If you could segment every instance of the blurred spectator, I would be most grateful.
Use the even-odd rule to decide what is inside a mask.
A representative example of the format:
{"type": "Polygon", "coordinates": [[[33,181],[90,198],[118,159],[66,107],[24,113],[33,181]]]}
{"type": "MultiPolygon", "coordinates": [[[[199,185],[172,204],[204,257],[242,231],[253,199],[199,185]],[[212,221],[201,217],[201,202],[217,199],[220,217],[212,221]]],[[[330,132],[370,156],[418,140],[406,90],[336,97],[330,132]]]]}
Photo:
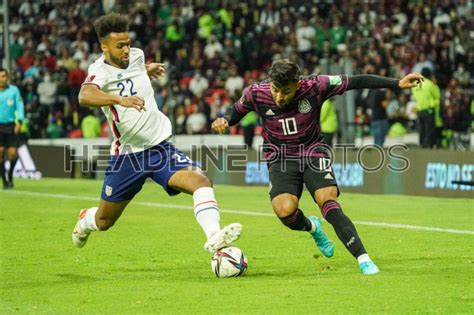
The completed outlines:
{"type": "Polygon", "coordinates": [[[168,25],[165,32],[165,39],[171,43],[174,50],[178,49],[181,45],[184,38],[183,30],[181,28],[177,21],[174,21],[168,25]]]}
{"type": "Polygon", "coordinates": [[[71,104],[74,108],[77,108],[78,104],[78,95],[82,84],[85,80],[87,76],[87,73],[79,67],[80,61],[75,59],[73,67],[69,70],[68,76],[69,92],[69,100],[71,104]]]}
{"type": "Polygon", "coordinates": [[[438,75],[439,83],[440,87],[446,87],[453,73],[454,68],[454,64],[452,62],[449,58],[448,51],[447,49],[443,49],[440,54],[440,58],[438,60],[436,64],[436,68],[438,75]]]}
{"type": "Polygon", "coordinates": [[[47,132],[48,138],[56,139],[57,138],[61,138],[65,136],[64,131],[62,127],[62,122],[59,118],[59,120],[55,117],[51,117],[48,124],[47,128],[47,132]]]}
{"type": "Polygon", "coordinates": [[[322,104],[320,116],[321,131],[323,135],[325,144],[331,147],[333,146],[333,138],[337,131],[338,127],[337,116],[335,108],[330,98],[322,104]]]}
{"type": "Polygon", "coordinates": [[[421,87],[412,88],[412,93],[416,103],[416,109],[418,118],[419,140],[421,147],[426,148],[432,148],[436,143],[435,117],[437,109],[439,111],[440,101],[440,90],[436,83],[433,81],[431,69],[427,68],[422,68],[422,74],[424,77],[424,81],[421,87]]]}
{"type": "Polygon", "coordinates": [[[244,87],[244,81],[243,77],[239,75],[236,68],[232,67],[230,71],[229,75],[225,83],[225,89],[228,94],[230,98],[238,98],[240,95],[244,87]]]}
{"type": "Polygon", "coordinates": [[[189,85],[189,89],[193,94],[196,97],[201,97],[206,89],[209,87],[209,83],[206,77],[202,76],[200,71],[198,70],[197,70],[194,75],[189,85]]]}
{"type": "Polygon", "coordinates": [[[60,50],[60,58],[58,62],[58,63],[69,71],[71,69],[75,67],[76,62],[70,54],[70,53],[69,49],[65,46],[62,46],[60,50]]]}
{"type": "MultiPolygon", "coordinates": [[[[59,7],[48,0],[25,1],[10,0],[10,54],[12,58],[12,83],[25,86],[23,92],[30,100],[26,115],[31,118],[30,135],[36,137],[45,136],[48,116],[58,111],[63,115],[61,127],[66,135],[70,135],[71,128],[77,128],[76,93],[78,84],[71,86],[68,77],[77,70],[75,59],[79,61],[79,69],[84,70],[102,54],[92,23],[100,15],[109,10],[117,10],[130,16],[130,28],[133,45],[143,49],[148,62],[167,62],[167,75],[165,79],[155,83],[160,109],[175,114],[182,105],[186,117],[192,113],[194,105],[205,102],[205,106],[198,105],[206,117],[219,114],[238,93],[242,78],[245,86],[266,78],[265,71],[274,58],[292,58],[301,66],[304,74],[345,72],[342,66],[352,59],[352,73],[358,74],[371,64],[375,68],[374,73],[399,78],[411,71],[426,67],[431,68],[443,93],[453,77],[458,81],[458,92],[472,100],[474,68],[474,42],[472,38],[472,1],[378,1],[366,2],[354,1],[254,1],[177,1],[161,0],[132,2],[122,1],[64,0],[59,7]],[[43,72],[50,72],[52,81],[57,83],[57,107],[42,106],[45,96],[42,80],[43,72]],[[199,71],[201,78],[193,80],[193,73],[199,71]],[[235,64],[236,74],[231,70],[235,64]]],[[[402,95],[388,95],[386,102],[392,124],[399,123],[411,132],[413,116],[411,101],[402,95]],[[396,110],[397,96],[399,105],[396,110]]],[[[361,135],[370,130],[365,124],[369,108],[358,108],[356,120],[361,122],[361,135]]],[[[443,107],[441,118],[450,120],[443,107]]],[[[465,107],[455,109],[466,116],[465,107]]]]}
{"type": "Polygon", "coordinates": [[[470,149],[470,133],[471,123],[473,120],[472,114],[470,109],[472,102],[469,96],[458,84],[454,78],[448,86],[443,97],[443,118],[445,123],[445,127],[450,131],[448,138],[448,146],[453,149],[465,151],[470,149]]]}
{"type": "Polygon", "coordinates": [[[198,34],[201,38],[206,39],[208,39],[212,32],[212,30],[215,24],[215,21],[212,15],[209,11],[204,11],[200,13],[202,14],[197,14],[200,15],[198,19],[198,34]]]}
{"type": "Polygon", "coordinates": [[[189,115],[186,121],[186,128],[187,134],[201,134],[207,132],[207,121],[206,117],[204,113],[200,112],[198,106],[194,106],[193,108],[193,112],[189,115]]]}
{"type": "Polygon", "coordinates": [[[313,26],[309,24],[309,21],[305,17],[300,24],[296,29],[296,36],[298,48],[297,49],[300,54],[306,55],[312,53],[313,43],[315,39],[316,32],[313,26]]]}
{"type": "Polygon", "coordinates": [[[207,59],[211,60],[219,55],[223,51],[223,47],[221,43],[218,40],[216,36],[212,35],[208,38],[208,42],[204,49],[204,53],[207,59]]]}
{"type": "Polygon", "coordinates": [[[182,134],[186,134],[186,123],[187,117],[185,111],[184,106],[177,106],[175,109],[175,117],[174,134],[178,135],[182,134]]]}
{"type": "Polygon", "coordinates": [[[397,98],[395,98],[394,93],[392,90],[388,89],[385,92],[385,97],[384,104],[385,102],[386,111],[388,119],[393,120],[397,118],[400,112],[400,107],[399,102],[397,98]]]}
{"type": "Polygon", "coordinates": [[[29,49],[27,49],[23,51],[21,56],[17,59],[17,63],[19,66],[21,71],[24,72],[28,69],[33,65],[34,59],[29,49]]]}
{"type": "Polygon", "coordinates": [[[82,137],[87,138],[93,138],[100,137],[101,133],[101,124],[100,120],[94,112],[89,109],[87,109],[84,114],[84,118],[82,119],[81,126],[82,137]]]}
{"type": "Polygon", "coordinates": [[[38,84],[37,92],[39,97],[40,104],[48,107],[52,113],[55,109],[57,89],[57,82],[52,81],[50,73],[46,72],[43,77],[43,81],[38,84]]]}
{"type": "Polygon", "coordinates": [[[155,100],[159,109],[161,110],[165,105],[166,99],[166,90],[162,88],[159,84],[154,84],[155,92],[155,100]]]}
{"type": "Polygon", "coordinates": [[[469,72],[464,68],[464,64],[462,63],[460,63],[458,67],[454,72],[453,74],[453,78],[458,81],[459,84],[463,87],[468,87],[468,86],[470,83],[470,79],[471,77],[469,72]]]}
{"type": "Polygon", "coordinates": [[[24,76],[26,78],[32,77],[34,80],[38,80],[40,76],[41,65],[40,64],[40,60],[39,58],[35,58],[32,65],[25,71],[24,76]]]}
{"type": "Polygon", "coordinates": [[[339,18],[335,18],[333,25],[329,31],[330,41],[332,50],[335,51],[337,50],[339,45],[343,44],[345,42],[346,34],[346,28],[340,24],[340,22],[339,18]]]}
{"type": "Polygon", "coordinates": [[[424,52],[422,50],[419,55],[418,60],[415,64],[412,70],[413,72],[417,72],[421,73],[421,72],[423,68],[427,68],[431,71],[433,72],[434,70],[434,66],[431,60],[429,60],[424,52]]]}
{"type": "Polygon", "coordinates": [[[19,43],[19,38],[18,33],[14,32],[13,35],[13,37],[10,43],[10,58],[14,59],[12,60],[17,60],[22,54],[23,50],[23,46],[19,43]]]}
{"type": "Polygon", "coordinates": [[[279,10],[275,10],[272,1],[268,1],[265,8],[260,13],[260,19],[259,24],[270,28],[278,25],[280,21],[280,14],[279,10]]]}

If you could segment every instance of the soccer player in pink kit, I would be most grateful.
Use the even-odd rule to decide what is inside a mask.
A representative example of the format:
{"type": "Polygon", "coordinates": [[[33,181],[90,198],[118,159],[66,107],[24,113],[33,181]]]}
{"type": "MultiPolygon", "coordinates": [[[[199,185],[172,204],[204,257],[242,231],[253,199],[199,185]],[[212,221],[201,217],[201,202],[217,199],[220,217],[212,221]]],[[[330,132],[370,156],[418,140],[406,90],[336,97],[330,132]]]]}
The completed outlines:
{"type": "Polygon", "coordinates": [[[146,179],[150,178],[164,188],[170,196],[183,192],[193,195],[195,217],[206,235],[207,240],[204,246],[207,251],[212,253],[238,239],[241,233],[242,226],[237,222],[220,229],[220,215],[211,182],[193,161],[167,141],[172,135],[171,122],[157,107],[150,78],[160,78],[165,70],[163,64],[156,63],[146,64],[143,51],[137,48],[131,48],[128,32],[129,23],[127,18],[118,14],[108,14],[98,19],[94,24],[103,53],[88,69],[88,76],[81,88],[78,101],[82,105],[102,108],[115,138],[111,146],[111,156],[104,180],[99,206],[80,210],[79,218],[72,234],[73,245],[83,247],[92,231],[104,231],[113,226],[135,194],[140,191],[146,179]]]}
{"type": "Polygon", "coordinates": [[[308,231],[325,257],[332,257],[334,249],[332,244],[322,230],[320,219],[314,216],[306,217],[298,206],[304,184],[321,210],[323,216],[333,227],[337,235],[350,253],[357,259],[361,272],[368,275],[381,272],[368,255],[353,223],[343,212],[337,200],[339,192],[327,149],[324,145],[319,123],[321,107],[324,101],[337,94],[341,94],[347,90],[367,88],[410,88],[422,83],[423,77],[417,73],[412,73],[399,80],[372,75],[338,75],[334,76],[322,75],[314,75],[307,77],[300,77],[300,71],[297,64],[285,59],[275,61],[269,72],[269,80],[254,84],[244,89],[241,99],[228,109],[225,116],[214,121],[212,127],[217,133],[222,133],[231,125],[235,124],[250,111],[257,111],[263,122],[264,153],[269,168],[270,194],[273,209],[283,224],[293,230],[308,231]]]}

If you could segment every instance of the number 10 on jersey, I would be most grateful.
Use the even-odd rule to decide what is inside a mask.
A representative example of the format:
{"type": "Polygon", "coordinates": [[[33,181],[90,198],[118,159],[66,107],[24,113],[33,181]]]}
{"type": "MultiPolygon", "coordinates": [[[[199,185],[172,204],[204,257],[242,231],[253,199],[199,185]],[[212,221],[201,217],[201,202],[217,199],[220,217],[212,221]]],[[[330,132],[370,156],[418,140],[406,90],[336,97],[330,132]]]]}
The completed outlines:
{"type": "Polygon", "coordinates": [[[282,119],[277,120],[281,123],[284,134],[285,135],[290,135],[295,134],[298,132],[297,128],[296,119],[293,117],[290,118],[282,119]]]}

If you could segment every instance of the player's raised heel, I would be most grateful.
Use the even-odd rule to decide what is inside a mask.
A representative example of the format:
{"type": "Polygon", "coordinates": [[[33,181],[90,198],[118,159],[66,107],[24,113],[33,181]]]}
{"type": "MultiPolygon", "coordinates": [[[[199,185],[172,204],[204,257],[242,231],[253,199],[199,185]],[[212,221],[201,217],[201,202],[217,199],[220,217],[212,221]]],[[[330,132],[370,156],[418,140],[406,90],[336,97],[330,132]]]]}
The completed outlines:
{"type": "Polygon", "coordinates": [[[239,223],[232,223],[223,228],[212,235],[204,245],[205,250],[210,253],[214,253],[221,248],[225,247],[229,245],[233,242],[239,239],[242,229],[242,225],[239,223]]]}
{"type": "Polygon", "coordinates": [[[315,224],[316,228],[314,232],[310,233],[321,253],[326,257],[332,257],[334,253],[334,247],[332,243],[324,232],[322,228],[322,224],[320,219],[318,217],[314,216],[309,216],[308,218],[315,224]]]}
{"type": "Polygon", "coordinates": [[[372,275],[380,273],[380,271],[373,261],[366,261],[368,262],[363,262],[359,264],[359,267],[361,271],[364,275],[372,275]]]}
{"type": "Polygon", "coordinates": [[[84,247],[84,246],[87,242],[88,238],[90,234],[90,231],[83,231],[80,227],[80,220],[84,218],[87,209],[83,209],[80,213],[79,218],[76,224],[72,233],[72,241],[74,246],[80,248],[84,247]]]}

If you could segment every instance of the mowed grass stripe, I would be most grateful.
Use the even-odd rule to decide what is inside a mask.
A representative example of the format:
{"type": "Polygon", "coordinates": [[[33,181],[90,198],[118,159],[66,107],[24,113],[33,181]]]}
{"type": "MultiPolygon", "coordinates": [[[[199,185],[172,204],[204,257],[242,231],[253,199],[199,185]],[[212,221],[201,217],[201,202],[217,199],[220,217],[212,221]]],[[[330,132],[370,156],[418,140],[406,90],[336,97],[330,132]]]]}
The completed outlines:
{"type": "MultiPolygon", "coordinates": [[[[432,232],[436,232],[454,234],[474,235],[474,231],[470,230],[463,230],[435,227],[411,225],[405,224],[380,222],[360,221],[352,221],[355,223],[361,225],[401,229],[432,232]]],[[[78,195],[70,195],[36,192],[20,190],[3,191],[3,193],[33,196],[48,198],[56,198],[74,200],[98,201],[97,197],[78,195]]],[[[188,206],[172,204],[151,202],[143,202],[137,201],[133,204],[149,207],[157,207],[186,210],[192,210],[193,206],[188,206]]],[[[268,213],[264,213],[248,210],[220,209],[221,212],[226,213],[253,216],[273,217],[275,214],[268,213]]]]}

